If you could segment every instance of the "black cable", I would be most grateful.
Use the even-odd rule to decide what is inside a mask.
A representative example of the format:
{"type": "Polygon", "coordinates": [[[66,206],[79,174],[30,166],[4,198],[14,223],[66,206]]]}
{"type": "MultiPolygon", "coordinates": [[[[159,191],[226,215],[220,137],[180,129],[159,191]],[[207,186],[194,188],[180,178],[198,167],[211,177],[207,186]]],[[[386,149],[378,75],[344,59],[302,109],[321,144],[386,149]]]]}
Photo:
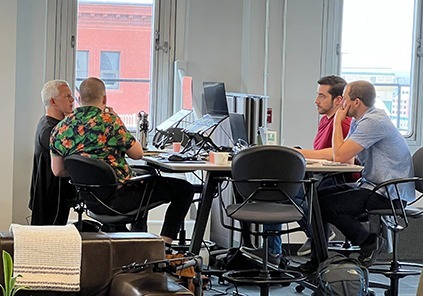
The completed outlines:
{"type": "Polygon", "coordinates": [[[58,180],[59,184],[58,189],[59,189],[58,196],[58,200],[56,212],[55,216],[53,220],[53,225],[57,225],[56,224],[60,210],[61,194],[61,177],[56,177],[60,180],[58,180]]]}

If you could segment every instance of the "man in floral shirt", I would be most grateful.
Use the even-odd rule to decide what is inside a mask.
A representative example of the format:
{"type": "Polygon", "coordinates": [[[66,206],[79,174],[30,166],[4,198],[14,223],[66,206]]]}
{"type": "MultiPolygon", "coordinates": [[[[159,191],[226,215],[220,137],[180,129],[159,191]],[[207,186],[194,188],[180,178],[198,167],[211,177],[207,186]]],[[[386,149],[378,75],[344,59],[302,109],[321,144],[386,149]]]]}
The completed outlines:
{"type": "MultiPolygon", "coordinates": [[[[98,78],[90,77],[83,81],[80,86],[80,96],[79,101],[80,107],[76,108],[73,113],[58,124],[51,134],[50,145],[52,156],[52,170],[56,176],[68,176],[64,164],[64,157],[75,154],[103,160],[114,169],[119,182],[123,182],[135,175],[125,159],[125,154],[133,159],[142,159],[143,151],[139,142],[132,136],[116,113],[110,107],[106,107],[107,98],[104,82],[98,78]]],[[[176,237],[190,206],[194,192],[193,186],[188,181],[172,178],[160,177],[155,184],[150,202],[154,206],[170,202],[165,217],[161,233],[165,243],[170,244],[176,237]]],[[[119,196],[110,202],[110,206],[118,211],[125,212],[138,209],[146,184],[141,182],[132,186],[125,186],[118,190],[119,196]]]]}

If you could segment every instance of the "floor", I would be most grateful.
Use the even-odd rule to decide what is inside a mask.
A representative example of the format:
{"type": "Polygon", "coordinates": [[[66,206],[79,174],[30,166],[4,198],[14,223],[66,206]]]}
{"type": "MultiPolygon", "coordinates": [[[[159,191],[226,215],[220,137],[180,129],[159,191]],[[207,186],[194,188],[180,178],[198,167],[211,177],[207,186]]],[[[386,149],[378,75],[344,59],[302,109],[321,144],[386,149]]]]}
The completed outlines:
{"type": "MultiPolygon", "coordinates": [[[[238,294],[236,294],[236,288],[231,284],[226,283],[224,284],[219,284],[217,276],[212,276],[212,280],[210,286],[209,284],[203,296],[231,295],[250,296],[259,296],[260,292],[259,288],[254,286],[244,286],[238,288],[238,294]]],[[[305,296],[312,295],[313,291],[309,289],[305,289],[303,292],[299,293],[295,289],[298,285],[294,283],[287,287],[278,286],[274,286],[270,288],[270,296],[282,295],[285,296],[295,295],[296,296],[303,295],[305,296]]],[[[410,276],[400,280],[400,289],[399,296],[416,296],[416,292],[419,279],[419,276],[410,276]]],[[[369,280],[373,281],[377,280],[385,282],[384,277],[377,276],[375,275],[371,275],[369,280]]],[[[373,289],[376,295],[384,295],[384,289],[373,289]]]]}
{"type": "MultiPolygon", "coordinates": [[[[216,275],[210,275],[211,282],[207,286],[204,296],[232,295],[249,296],[260,296],[260,289],[256,286],[241,286],[237,289],[234,285],[222,280],[222,278],[216,275]]],[[[290,295],[305,295],[303,296],[313,295],[313,291],[307,288],[300,292],[295,291],[299,284],[294,283],[286,287],[279,285],[270,287],[270,296],[277,295],[289,296],[290,295]]],[[[408,276],[400,280],[400,289],[399,296],[416,296],[416,292],[420,276],[420,275],[416,276],[408,276]]],[[[382,275],[370,274],[370,282],[377,282],[389,284],[389,280],[382,275]]],[[[290,262],[294,265],[305,259],[301,257],[293,257],[290,262]]],[[[374,288],[373,290],[376,295],[384,295],[384,289],[374,288]]]]}

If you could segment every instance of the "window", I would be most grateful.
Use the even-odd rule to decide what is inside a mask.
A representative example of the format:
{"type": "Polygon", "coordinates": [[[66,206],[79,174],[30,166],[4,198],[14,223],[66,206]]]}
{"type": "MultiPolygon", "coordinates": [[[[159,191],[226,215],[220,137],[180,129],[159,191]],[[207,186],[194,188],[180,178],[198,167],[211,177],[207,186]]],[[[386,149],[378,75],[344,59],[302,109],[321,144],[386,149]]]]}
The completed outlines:
{"type": "Polygon", "coordinates": [[[109,52],[103,51],[105,52],[101,52],[100,59],[100,77],[105,83],[107,89],[119,89],[119,81],[118,83],[120,64],[120,52],[109,52]]]}
{"type": "Polygon", "coordinates": [[[169,44],[168,40],[173,40],[174,26],[175,0],[74,0],[78,7],[71,12],[67,11],[70,20],[77,14],[76,67],[75,85],[78,87],[81,81],[90,76],[100,77],[104,80],[107,87],[108,103],[120,116],[130,130],[135,131],[138,120],[138,113],[142,111],[149,113],[150,126],[154,126],[155,122],[169,117],[172,111],[173,85],[168,82],[172,81],[173,67],[173,50],[163,45],[169,44]]]}
{"type": "Polygon", "coordinates": [[[421,14],[416,14],[421,1],[409,0],[343,0],[343,11],[340,73],[347,81],[360,80],[368,80],[375,85],[377,92],[377,100],[376,107],[384,109],[390,117],[394,124],[405,137],[415,138],[416,114],[411,110],[416,110],[417,102],[418,80],[412,78],[419,76],[416,66],[420,59],[416,53],[419,46],[416,36],[420,31],[416,27],[417,19],[421,18],[421,14]]]}
{"type": "Polygon", "coordinates": [[[78,90],[83,77],[88,77],[88,61],[89,55],[88,51],[77,51],[76,56],[76,76],[77,78],[75,84],[78,90]]]}

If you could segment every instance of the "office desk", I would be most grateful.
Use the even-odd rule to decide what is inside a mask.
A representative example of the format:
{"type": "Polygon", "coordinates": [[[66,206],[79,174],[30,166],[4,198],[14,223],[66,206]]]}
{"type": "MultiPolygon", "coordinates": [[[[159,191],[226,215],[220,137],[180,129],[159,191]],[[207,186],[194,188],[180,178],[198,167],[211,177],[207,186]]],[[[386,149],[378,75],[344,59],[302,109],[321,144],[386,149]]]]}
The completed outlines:
{"type": "MultiPolygon", "coordinates": [[[[202,170],[206,172],[201,200],[199,205],[190,246],[190,251],[195,254],[199,254],[203,238],[215,191],[219,182],[219,178],[223,177],[227,177],[231,175],[231,164],[223,165],[217,165],[207,161],[197,162],[172,162],[156,157],[145,157],[142,159],[149,164],[167,172],[172,172],[176,173],[185,172],[192,172],[198,170],[202,170]]],[[[364,167],[356,165],[332,165],[328,163],[313,162],[306,165],[306,172],[310,174],[315,173],[355,172],[360,172],[364,167]]],[[[313,233],[318,234],[323,234],[323,228],[318,199],[313,197],[312,210],[313,233]]],[[[325,260],[327,257],[327,241],[319,235],[315,235],[315,242],[317,255],[320,260],[325,260]]],[[[314,187],[313,192],[308,193],[316,195],[316,191],[314,187]]]]}

